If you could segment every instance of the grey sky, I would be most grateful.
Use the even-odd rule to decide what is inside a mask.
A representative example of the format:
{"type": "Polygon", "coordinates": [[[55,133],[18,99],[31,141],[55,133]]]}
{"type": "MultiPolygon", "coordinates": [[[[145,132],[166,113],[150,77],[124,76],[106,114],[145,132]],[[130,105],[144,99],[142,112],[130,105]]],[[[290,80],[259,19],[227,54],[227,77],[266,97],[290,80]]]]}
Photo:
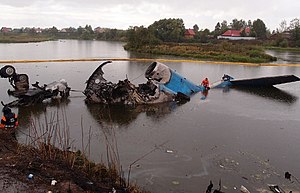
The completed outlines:
{"type": "Polygon", "coordinates": [[[268,29],[273,30],[279,27],[280,22],[286,20],[288,24],[293,18],[300,18],[300,0],[271,0],[267,1],[257,0],[248,1],[234,0],[191,0],[187,1],[155,0],[68,0],[0,0],[0,27],[10,27],[14,28],[21,27],[43,27],[41,28],[56,26],[57,28],[85,26],[87,23],[94,28],[99,26],[104,27],[122,29],[127,29],[131,26],[143,26],[147,27],[155,21],[166,18],[182,18],[186,28],[192,28],[196,23],[201,30],[206,28],[213,30],[217,22],[221,22],[226,19],[229,24],[235,18],[239,20],[242,19],[246,21],[251,20],[252,22],[258,18],[264,21],[268,29]]]}

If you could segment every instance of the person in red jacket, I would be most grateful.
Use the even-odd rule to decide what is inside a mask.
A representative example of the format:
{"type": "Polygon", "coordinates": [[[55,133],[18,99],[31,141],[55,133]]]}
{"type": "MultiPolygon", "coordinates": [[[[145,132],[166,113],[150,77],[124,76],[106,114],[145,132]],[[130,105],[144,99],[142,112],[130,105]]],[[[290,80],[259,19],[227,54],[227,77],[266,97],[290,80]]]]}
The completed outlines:
{"type": "Polygon", "coordinates": [[[201,85],[205,87],[205,89],[209,89],[209,83],[208,78],[206,78],[202,81],[201,85]]]}
{"type": "Polygon", "coordinates": [[[1,121],[0,128],[16,128],[18,125],[18,121],[17,116],[16,114],[12,112],[10,108],[5,106],[2,110],[3,114],[3,117],[2,115],[1,121]]]}

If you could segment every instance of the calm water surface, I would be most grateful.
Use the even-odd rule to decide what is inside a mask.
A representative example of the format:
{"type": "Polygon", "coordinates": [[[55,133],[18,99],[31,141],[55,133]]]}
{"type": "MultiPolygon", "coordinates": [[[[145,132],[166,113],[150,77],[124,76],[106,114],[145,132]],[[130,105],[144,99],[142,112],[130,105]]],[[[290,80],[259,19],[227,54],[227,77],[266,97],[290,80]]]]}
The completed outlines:
{"type": "MultiPolygon", "coordinates": [[[[128,166],[151,150],[156,149],[151,154],[133,164],[131,174],[131,181],[135,182],[143,188],[156,193],[177,192],[204,192],[211,179],[217,188],[220,178],[222,182],[222,190],[226,192],[238,192],[242,184],[252,192],[267,188],[266,184],[275,183],[285,187],[286,191],[293,190],[299,190],[300,185],[296,182],[292,183],[284,179],[284,172],[288,171],[300,179],[300,150],[299,146],[300,138],[300,101],[300,82],[281,85],[267,90],[211,89],[206,100],[201,100],[201,93],[194,95],[188,103],[177,105],[172,103],[146,108],[129,109],[124,107],[107,107],[100,105],[85,105],[83,95],[79,92],[72,92],[68,102],[62,104],[14,108],[19,113],[20,123],[18,137],[19,141],[26,141],[26,136],[33,119],[44,126],[46,116],[48,120],[56,113],[65,115],[67,124],[70,129],[70,135],[74,149],[82,149],[82,129],[85,143],[89,140],[89,132],[91,137],[90,158],[95,161],[106,161],[106,147],[108,143],[117,144],[120,160],[127,177],[128,166]]],[[[128,58],[137,56],[123,50],[122,43],[111,42],[63,40],[61,41],[26,44],[0,44],[0,60],[45,59],[94,58],[128,58]]],[[[170,67],[194,82],[198,83],[207,76],[211,82],[217,81],[225,73],[237,78],[246,78],[277,75],[293,74],[300,77],[300,68],[294,67],[253,67],[238,65],[229,65],[165,62],[170,67]]],[[[91,74],[98,66],[100,62],[66,62],[64,63],[37,63],[13,64],[18,73],[28,73],[31,83],[38,81],[42,84],[63,78],[67,81],[72,89],[79,90],[84,90],[86,81],[91,74]]],[[[105,78],[113,82],[127,77],[135,84],[141,83],[145,81],[143,74],[150,63],[144,62],[114,62],[104,67],[105,78]]],[[[8,102],[14,99],[6,94],[6,90],[11,87],[6,79],[0,79],[1,101],[8,102]]]]}
{"type": "Polygon", "coordinates": [[[300,52],[298,51],[281,51],[271,50],[267,50],[266,53],[270,55],[275,56],[277,57],[277,61],[274,63],[300,63],[300,52]]]}

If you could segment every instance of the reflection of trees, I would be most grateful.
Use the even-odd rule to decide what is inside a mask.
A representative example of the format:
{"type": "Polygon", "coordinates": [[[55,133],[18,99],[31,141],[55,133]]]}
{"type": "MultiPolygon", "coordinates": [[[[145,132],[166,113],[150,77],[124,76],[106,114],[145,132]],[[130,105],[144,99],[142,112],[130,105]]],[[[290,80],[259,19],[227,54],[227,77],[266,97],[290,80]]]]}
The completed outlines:
{"type": "Polygon", "coordinates": [[[87,104],[87,107],[93,118],[100,124],[104,126],[107,125],[113,125],[115,124],[119,126],[124,126],[128,125],[136,119],[140,113],[146,113],[147,116],[149,116],[154,119],[160,119],[164,117],[170,113],[177,107],[177,103],[175,102],[169,102],[171,103],[167,103],[148,105],[139,105],[135,107],[131,107],[123,105],[114,105],[92,104],[87,104]]]}

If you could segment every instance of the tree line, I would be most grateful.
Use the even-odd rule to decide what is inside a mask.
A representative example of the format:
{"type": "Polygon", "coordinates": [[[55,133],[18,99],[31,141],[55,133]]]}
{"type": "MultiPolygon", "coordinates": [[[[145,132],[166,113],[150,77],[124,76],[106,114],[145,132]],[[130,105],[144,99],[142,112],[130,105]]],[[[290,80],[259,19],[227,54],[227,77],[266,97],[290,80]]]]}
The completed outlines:
{"type": "Polygon", "coordinates": [[[259,40],[267,40],[275,34],[279,34],[275,38],[268,42],[271,44],[277,46],[281,46],[285,47],[289,44],[291,46],[300,47],[300,24],[299,19],[296,18],[291,21],[289,25],[284,21],[280,24],[280,28],[277,29],[271,33],[267,28],[265,24],[261,19],[257,19],[252,22],[251,20],[246,21],[242,20],[234,19],[229,24],[226,20],[217,23],[214,30],[204,29],[199,30],[197,23],[193,27],[193,31],[195,32],[195,36],[191,39],[189,38],[185,38],[184,34],[186,30],[184,23],[182,19],[171,19],[163,19],[154,22],[154,23],[147,27],[142,26],[138,27],[130,27],[127,31],[127,47],[130,48],[137,49],[145,45],[152,45],[159,44],[163,42],[188,43],[202,43],[215,42],[216,38],[221,35],[228,30],[238,30],[241,32],[241,36],[245,36],[254,37],[259,40]],[[281,35],[285,32],[288,33],[288,36],[281,35]],[[245,33],[248,27],[249,32],[245,33]]]}
{"type": "MultiPolygon", "coordinates": [[[[193,27],[193,30],[195,34],[193,38],[186,38],[185,35],[186,30],[183,19],[177,18],[171,18],[167,19],[163,19],[156,21],[147,27],[143,26],[130,26],[128,30],[123,30],[103,28],[99,31],[93,29],[91,25],[87,25],[84,27],[79,26],[78,28],[71,27],[58,30],[54,25],[52,28],[44,29],[40,33],[57,38],[92,40],[92,39],[101,40],[110,40],[127,41],[127,47],[136,48],[147,45],[156,45],[164,42],[185,43],[205,43],[213,41],[219,36],[228,30],[241,30],[241,36],[246,36],[255,37],[261,40],[266,40],[274,34],[280,34],[273,40],[273,44],[277,46],[288,46],[289,44],[292,46],[300,47],[300,24],[299,19],[295,18],[288,25],[285,20],[281,22],[276,30],[271,32],[267,28],[265,24],[261,19],[257,19],[252,22],[251,20],[246,21],[242,19],[233,19],[229,24],[225,19],[221,22],[217,22],[213,31],[206,29],[200,29],[196,23],[193,27]],[[283,35],[284,32],[288,32],[290,36],[289,38],[283,35]]],[[[35,28],[21,28],[20,30],[14,33],[26,33],[33,36],[38,34],[35,28]]]]}

